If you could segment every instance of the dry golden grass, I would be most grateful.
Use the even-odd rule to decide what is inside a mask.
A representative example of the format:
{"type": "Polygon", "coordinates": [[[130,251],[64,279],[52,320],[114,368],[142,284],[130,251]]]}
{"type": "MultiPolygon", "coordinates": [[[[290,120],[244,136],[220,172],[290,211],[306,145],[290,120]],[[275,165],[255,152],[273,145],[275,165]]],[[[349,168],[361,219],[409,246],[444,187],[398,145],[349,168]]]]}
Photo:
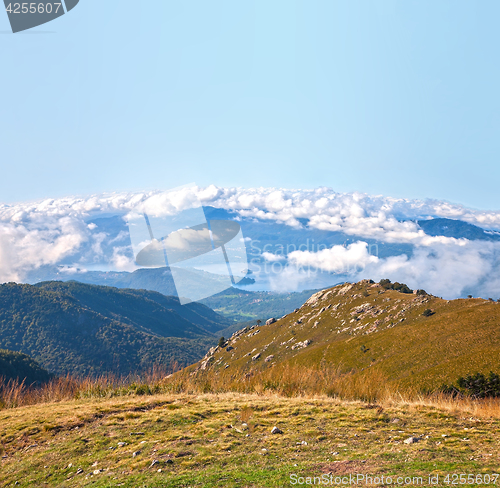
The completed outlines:
{"type": "Polygon", "coordinates": [[[139,487],[256,488],[289,486],[291,473],[307,476],[316,476],[322,473],[361,473],[423,476],[432,473],[442,476],[454,472],[487,474],[495,472],[499,462],[500,420],[480,419],[465,411],[453,414],[420,400],[388,399],[384,402],[370,403],[315,396],[288,398],[267,391],[261,395],[236,393],[180,394],[157,394],[146,397],[90,398],[21,407],[0,411],[0,443],[2,454],[0,461],[0,486],[54,486],[139,487]],[[411,446],[403,442],[411,435],[420,440],[411,446]],[[278,426],[284,434],[271,436],[272,426],[278,426]]]}
{"type": "MultiPolygon", "coordinates": [[[[293,366],[287,363],[262,371],[257,371],[241,379],[235,379],[229,383],[226,378],[215,375],[208,376],[193,374],[186,369],[165,377],[164,372],[156,368],[143,377],[129,377],[125,378],[107,377],[76,379],[69,377],[59,378],[37,388],[29,387],[19,382],[0,382],[0,408],[6,409],[39,404],[61,402],[74,399],[97,398],[113,398],[127,396],[149,396],[162,393],[198,395],[207,393],[222,394],[234,393],[245,394],[254,394],[264,397],[303,398],[334,398],[344,401],[362,401],[368,403],[376,403],[386,406],[422,406],[433,407],[453,414],[466,413],[478,418],[500,418],[500,398],[475,399],[466,397],[455,397],[439,392],[423,394],[417,390],[398,387],[397,383],[388,381],[379,370],[367,370],[364,375],[345,374],[340,372],[340,368],[321,369],[293,366]]],[[[251,409],[241,411],[241,422],[247,422],[253,413],[251,409]]]]}

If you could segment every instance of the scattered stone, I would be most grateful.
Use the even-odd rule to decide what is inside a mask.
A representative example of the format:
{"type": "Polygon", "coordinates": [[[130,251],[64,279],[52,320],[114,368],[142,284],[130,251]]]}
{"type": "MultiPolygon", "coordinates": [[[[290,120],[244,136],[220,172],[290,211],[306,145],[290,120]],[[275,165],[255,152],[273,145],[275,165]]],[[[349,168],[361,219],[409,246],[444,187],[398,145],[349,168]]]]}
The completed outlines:
{"type": "Polygon", "coordinates": [[[252,357],[252,361],[254,361],[260,358],[261,354],[259,353],[258,353],[252,357]]]}
{"type": "Polygon", "coordinates": [[[410,444],[417,443],[420,439],[417,437],[410,437],[402,441],[406,444],[410,444]]]}
{"type": "Polygon", "coordinates": [[[394,418],[389,422],[395,424],[400,422],[401,420],[398,418],[394,418]]]}
{"type": "Polygon", "coordinates": [[[160,469],[157,470],[158,473],[161,473],[162,471],[161,467],[160,469]]]}
{"type": "Polygon", "coordinates": [[[118,447],[123,447],[127,445],[127,442],[118,442],[118,447]]]}
{"type": "Polygon", "coordinates": [[[308,444],[306,441],[302,441],[301,444],[304,445],[308,445],[308,444]]]}
{"type": "Polygon", "coordinates": [[[266,325],[270,325],[276,322],[276,319],[274,318],[270,318],[266,321],[266,325]]]}
{"type": "Polygon", "coordinates": [[[68,468],[68,469],[73,467],[73,465],[74,464],[70,463],[67,468],[68,468]]]}
{"type": "Polygon", "coordinates": [[[299,311],[301,309],[297,308],[295,309],[294,310],[295,313],[299,311]]]}
{"type": "Polygon", "coordinates": [[[132,457],[136,457],[141,454],[141,451],[140,450],[138,451],[133,452],[132,457]]]}
{"type": "Polygon", "coordinates": [[[166,462],[168,464],[173,464],[173,460],[171,459],[167,459],[166,462]]]}
{"type": "Polygon", "coordinates": [[[214,361],[214,357],[212,356],[211,356],[206,359],[205,359],[201,362],[200,369],[202,370],[206,370],[207,366],[208,368],[209,363],[214,361]]]}
{"type": "Polygon", "coordinates": [[[96,463],[95,461],[92,465],[92,467],[96,467],[98,464],[97,460],[96,463]]]}
{"type": "Polygon", "coordinates": [[[274,426],[271,431],[271,434],[283,434],[283,431],[276,426],[274,426]]]}
{"type": "Polygon", "coordinates": [[[232,346],[228,346],[226,349],[227,353],[228,352],[234,349],[232,346]]]}
{"type": "Polygon", "coordinates": [[[309,339],[295,344],[290,348],[293,350],[307,347],[309,345],[313,342],[309,339]]]}
{"type": "Polygon", "coordinates": [[[273,358],[274,360],[274,355],[270,355],[265,358],[265,362],[270,362],[273,358]]]}
{"type": "Polygon", "coordinates": [[[140,436],[144,435],[144,432],[132,432],[131,431],[130,436],[140,436]]]}
{"type": "Polygon", "coordinates": [[[82,468],[78,468],[77,473],[76,471],[77,476],[78,474],[82,474],[83,473],[83,469],[82,468]]]}
{"type": "Polygon", "coordinates": [[[339,452],[333,452],[331,453],[334,457],[335,456],[339,455],[339,452]]]}
{"type": "Polygon", "coordinates": [[[98,469],[93,471],[93,475],[97,475],[103,471],[102,469],[98,469]]]}
{"type": "Polygon", "coordinates": [[[155,459],[156,460],[153,460],[150,467],[154,467],[155,465],[159,464],[159,461],[155,459]]]}

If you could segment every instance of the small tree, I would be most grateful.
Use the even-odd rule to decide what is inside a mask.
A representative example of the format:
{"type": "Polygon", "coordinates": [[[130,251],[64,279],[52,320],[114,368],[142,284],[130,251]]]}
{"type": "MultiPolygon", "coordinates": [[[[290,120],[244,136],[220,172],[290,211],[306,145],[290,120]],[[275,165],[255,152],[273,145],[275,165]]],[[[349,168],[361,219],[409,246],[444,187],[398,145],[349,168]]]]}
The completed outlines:
{"type": "Polygon", "coordinates": [[[383,287],[387,289],[391,288],[391,281],[388,279],[384,279],[380,280],[379,284],[383,287]]]}
{"type": "Polygon", "coordinates": [[[223,348],[226,342],[225,338],[223,336],[221,337],[220,337],[218,345],[221,348],[223,348]]]}
{"type": "Polygon", "coordinates": [[[466,297],[470,299],[474,297],[473,296],[469,294],[469,295],[466,297]]]}
{"type": "Polygon", "coordinates": [[[262,322],[260,319],[256,321],[257,326],[260,326],[262,322]]]}

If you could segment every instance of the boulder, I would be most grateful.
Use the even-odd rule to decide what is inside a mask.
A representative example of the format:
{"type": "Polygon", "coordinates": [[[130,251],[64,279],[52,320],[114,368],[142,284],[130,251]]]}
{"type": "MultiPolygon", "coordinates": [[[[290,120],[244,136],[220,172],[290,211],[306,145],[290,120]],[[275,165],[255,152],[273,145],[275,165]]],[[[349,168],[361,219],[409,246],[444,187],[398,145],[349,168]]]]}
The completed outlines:
{"type": "Polygon", "coordinates": [[[417,443],[420,439],[417,437],[410,437],[402,441],[406,444],[410,444],[417,443]]]}

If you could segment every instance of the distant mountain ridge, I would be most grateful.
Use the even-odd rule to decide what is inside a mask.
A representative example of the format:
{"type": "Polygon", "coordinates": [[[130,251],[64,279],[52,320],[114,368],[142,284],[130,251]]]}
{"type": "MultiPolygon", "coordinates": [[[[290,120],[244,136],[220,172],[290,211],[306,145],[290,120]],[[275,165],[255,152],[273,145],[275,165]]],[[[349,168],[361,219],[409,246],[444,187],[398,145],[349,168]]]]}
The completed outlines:
{"type": "Polygon", "coordinates": [[[434,236],[440,236],[458,238],[465,238],[471,240],[483,240],[500,241],[500,233],[488,231],[469,223],[458,220],[443,218],[438,218],[434,219],[417,221],[417,223],[424,231],[427,235],[434,236]]]}
{"type": "MultiPolygon", "coordinates": [[[[298,219],[303,227],[297,228],[278,222],[252,218],[242,218],[234,211],[205,206],[204,210],[208,219],[237,219],[247,242],[248,259],[254,269],[254,275],[250,274],[238,287],[243,288],[257,280],[257,285],[249,288],[253,290],[266,290],[270,288],[267,280],[272,272],[264,270],[261,275],[256,269],[266,269],[263,251],[285,255],[297,249],[306,249],[313,253],[322,248],[342,245],[346,246],[357,241],[365,241],[371,249],[376,249],[377,257],[381,259],[404,254],[411,258],[415,249],[412,244],[404,243],[385,242],[364,236],[350,235],[340,231],[321,230],[310,227],[308,219],[298,219]]],[[[85,270],[85,265],[79,270],[75,269],[73,261],[56,266],[47,266],[31,271],[25,281],[33,284],[41,281],[58,280],[65,281],[74,280],[86,283],[124,288],[145,289],[157,291],[165,295],[176,295],[177,291],[169,268],[145,268],[130,272],[85,270]]],[[[500,241],[500,233],[485,230],[477,226],[458,220],[442,218],[433,218],[426,220],[417,220],[413,221],[428,235],[461,238],[485,241],[500,241]]],[[[107,244],[102,244],[102,256],[113,256],[112,242],[119,242],[123,249],[128,249],[130,242],[125,221],[118,216],[89,219],[88,224],[96,225],[96,231],[107,235],[107,244]]],[[[346,275],[319,273],[316,277],[302,284],[299,290],[324,288],[349,279],[346,275]]],[[[184,269],[182,279],[190,286],[200,287],[204,285],[203,271],[192,269],[184,269]]],[[[129,258],[134,259],[130,248],[126,253],[129,258]]],[[[81,254],[90,254],[89,249],[83,248],[81,254]]],[[[207,289],[207,297],[212,290],[207,289]]]]}
{"type": "Polygon", "coordinates": [[[168,367],[175,361],[182,365],[188,365],[199,359],[216,340],[213,332],[228,326],[228,321],[201,304],[192,304],[180,307],[177,299],[149,291],[119,289],[78,283],[46,282],[36,286],[11,283],[0,285],[0,347],[30,355],[49,371],[57,374],[92,375],[112,373],[121,375],[149,370],[154,364],[168,367]]]}

